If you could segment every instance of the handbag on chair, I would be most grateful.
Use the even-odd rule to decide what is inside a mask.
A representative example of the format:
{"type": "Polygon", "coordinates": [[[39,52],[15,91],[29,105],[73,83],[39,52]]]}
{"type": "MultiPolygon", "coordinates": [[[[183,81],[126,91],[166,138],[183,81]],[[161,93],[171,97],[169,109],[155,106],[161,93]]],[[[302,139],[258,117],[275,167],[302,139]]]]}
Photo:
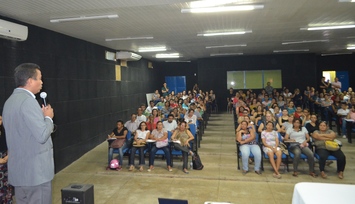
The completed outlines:
{"type": "Polygon", "coordinates": [[[117,139],[113,141],[110,146],[112,148],[121,148],[123,145],[125,141],[125,139],[117,139]]]}
{"type": "Polygon", "coordinates": [[[161,148],[167,146],[168,144],[168,138],[162,141],[158,141],[156,142],[156,146],[157,148],[161,148]]]}
{"type": "Polygon", "coordinates": [[[325,146],[328,151],[336,151],[340,149],[338,148],[340,148],[338,143],[334,141],[328,140],[326,141],[325,142],[325,146]]]}

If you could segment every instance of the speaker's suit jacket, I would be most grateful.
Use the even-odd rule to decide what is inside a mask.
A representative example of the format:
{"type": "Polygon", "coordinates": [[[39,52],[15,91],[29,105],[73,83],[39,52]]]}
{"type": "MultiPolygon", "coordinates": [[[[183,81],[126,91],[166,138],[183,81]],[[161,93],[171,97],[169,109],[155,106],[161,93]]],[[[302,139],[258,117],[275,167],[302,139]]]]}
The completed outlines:
{"type": "Polygon", "coordinates": [[[53,123],[51,119],[47,117],[45,117],[39,104],[32,93],[27,90],[17,87],[5,103],[3,111],[3,122],[6,133],[6,139],[8,147],[8,175],[9,183],[15,186],[36,186],[52,180],[54,176],[54,169],[53,146],[51,136],[53,128],[53,123]]]}

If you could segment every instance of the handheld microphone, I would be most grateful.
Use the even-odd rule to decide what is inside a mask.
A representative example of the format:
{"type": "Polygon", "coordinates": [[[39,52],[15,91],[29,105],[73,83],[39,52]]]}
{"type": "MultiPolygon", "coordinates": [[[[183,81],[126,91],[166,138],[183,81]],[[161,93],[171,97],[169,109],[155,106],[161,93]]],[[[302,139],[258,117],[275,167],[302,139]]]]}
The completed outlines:
{"type": "Polygon", "coordinates": [[[41,91],[40,96],[43,100],[44,104],[44,106],[47,106],[46,100],[47,94],[46,92],[42,92],[41,91]]]}

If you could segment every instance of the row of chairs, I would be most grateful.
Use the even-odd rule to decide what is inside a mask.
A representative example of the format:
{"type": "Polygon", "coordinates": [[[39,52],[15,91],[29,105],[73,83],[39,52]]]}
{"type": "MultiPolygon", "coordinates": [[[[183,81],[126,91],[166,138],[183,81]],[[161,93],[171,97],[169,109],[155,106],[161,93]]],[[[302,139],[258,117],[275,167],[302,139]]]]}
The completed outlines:
{"type": "MultiPolygon", "coordinates": [[[[207,122],[209,118],[209,114],[207,113],[202,115],[204,116],[202,121],[197,121],[197,126],[193,124],[189,124],[189,129],[193,136],[194,134],[194,141],[190,141],[190,146],[192,151],[197,152],[200,147],[200,143],[202,139],[202,136],[207,125],[207,122]]],[[[173,166],[173,156],[177,157],[182,156],[182,152],[174,149],[173,143],[169,143],[170,152],[171,160],[171,166],[173,166]]],[[[123,154],[126,155],[130,155],[131,153],[131,147],[125,147],[127,148],[123,149],[123,154]]],[[[159,149],[156,153],[156,155],[161,156],[164,158],[164,151],[159,149]]],[[[127,141],[132,140],[132,135],[130,131],[128,131],[126,138],[127,141]]],[[[169,130],[168,133],[168,139],[170,142],[172,134],[169,130]]],[[[148,152],[149,152],[150,148],[146,148],[144,151],[145,156],[148,152]]],[[[118,149],[114,149],[113,152],[115,154],[119,154],[119,153],[118,149]]],[[[135,154],[139,154],[139,153],[138,149],[135,153],[135,154]]],[[[108,148],[109,150],[109,145],[108,148]]]]}
{"type": "MultiPolygon", "coordinates": [[[[263,152],[262,147],[262,143],[259,139],[259,136],[257,132],[256,135],[256,140],[257,144],[260,148],[261,152],[261,158],[269,159],[268,155],[267,154],[263,152]]],[[[237,143],[237,167],[239,171],[240,169],[240,160],[242,156],[242,152],[240,150],[240,145],[238,141],[237,143]]],[[[287,171],[289,171],[288,162],[288,155],[284,153],[282,153],[282,160],[285,165],[286,165],[287,171]]],[[[261,170],[264,170],[263,159],[261,161],[261,170]]],[[[251,151],[249,157],[250,158],[254,159],[254,156],[251,151]]],[[[279,140],[280,141],[282,141],[282,138],[280,134],[278,134],[279,140]]],[[[274,157],[276,160],[276,155],[274,157]]]]}
{"type": "MultiPolygon", "coordinates": [[[[282,155],[282,161],[285,165],[287,169],[286,171],[289,172],[289,158],[294,159],[294,155],[289,149],[289,145],[287,145],[288,149],[288,155],[283,152],[282,155]]],[[[269,160],[269,158],[267,154],[262,151],[262,142],[259,142],[259,138],[258,133],[256,133],[256,137],[257,143],[259,146],[261,150],[261,157],[263,157],[268,160],[269,160]]],[[[237,141],[237,150],[238,170],[240,170],[240,163],[239,161],[242,156],[242,154],[239,148],[240,148],[240,145],[237,141]]],[[[315,151],[315,146],[311,143],[310,142],[310,146],[305,148],[309,148],[313,151],[315,158],[319,160],[321,158],[320,157],[315,151]]],[[[328,160],[336,161],[337,160],[334,156],[330,155],[329,155],[327,159],[328,160]]],[[[302,153],[300,157],[302,160],[306,160],[307,158],[307,156],[306,155],[302,153]]],[[[283,139],[280,133],[278,133],[278,137],[279,141],[283,141],[283,139]]],[[[264,172],[263,158],[261,161],[261,170],[263,170],[264,172]]],[[[254,158],[254,155],[250,152],[249,158],[254,158]]],[[[276,159],[276,156],[273,157],[276,159]]]]}

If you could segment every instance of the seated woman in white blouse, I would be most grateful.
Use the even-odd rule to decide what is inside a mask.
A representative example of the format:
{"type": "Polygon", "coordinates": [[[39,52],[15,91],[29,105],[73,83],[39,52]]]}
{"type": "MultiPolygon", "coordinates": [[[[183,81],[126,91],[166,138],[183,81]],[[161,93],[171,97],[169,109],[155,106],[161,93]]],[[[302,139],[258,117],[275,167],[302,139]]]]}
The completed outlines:
{"type": "Polygon", "coordinates": [[[146,140],[149,138],[150,132],[147,128],[147,126],[146,122],[141,122],[136,132],[134,139],[134,144],[131,150],[130,159],[130,166],[129,171],[133,171],[134,169],[134,163],[135,153],[138,148],[139,152],[139,159],[140,157],[139,163],[140,167],[139,171],[143,171],[143,165],[145,165],[144,152],[146,140]]]}
{"type": "Polygon", "coordinates": [[[301,153],[306,154],[309,167],[309,175],[313,177],[317,177],[317,176],[314,171],[314,157],[313,153],[309,147],[308,149],[308,143],[310,139],[307,129],[304,127],[302,127],[302,121],[298,118],[294,118],[293,122],[293,126],[292,128],[288,128],[286,132],[285,140],[289,140],[289,139],[294,141],[297,143],[292,143],[289,149],[294,154],[293,163],[294,171],[293,176],[297,177],[298,175],[298,166],[301,154],[301,153]]]}

